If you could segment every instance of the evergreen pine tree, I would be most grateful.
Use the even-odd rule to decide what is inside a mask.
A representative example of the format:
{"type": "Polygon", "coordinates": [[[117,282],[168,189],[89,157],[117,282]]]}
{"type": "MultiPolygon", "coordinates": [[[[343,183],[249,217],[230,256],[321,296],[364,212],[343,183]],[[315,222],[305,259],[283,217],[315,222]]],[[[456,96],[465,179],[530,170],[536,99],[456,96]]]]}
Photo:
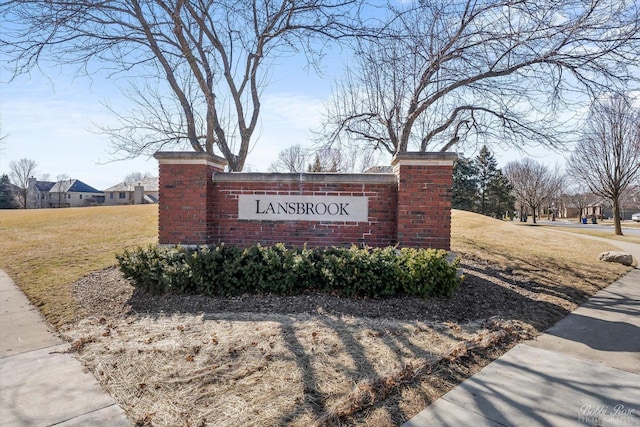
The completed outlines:
{"type": "Polygon", "coordinates": [[[514,198],[511,194],[512,188],[507,178],[497,166],[497,161],[487,147],[483,146],[475,159],[471,160],[461,156],[455,162],[453,171],[452,208],[470,211],[497,218],[501,218],[506,214],[511,215],[514,209],[514,198]]]}
{"type": "Polygon", "coordinates": [[[454,165],[453,174],[452,199],[452,208],[470,211],[474,211],[477,195],[477,171],[475,165],[470,159],[460,156],[456,161],[454,165]]]}
{"type": "Polygon", "coordinates": [[[319,155],[317,153],[316,155],[313,163],[308,165],[308,172],[314,172],[312,173],[322,172],[323,170],[319,155]]]}
{"type": "Polygon", "coordinates": [[[490,184],[488,189],[489,197],[490,215],[499,218],[506,214],[511,217],[513,214],[515,206],[515,198],[512,194],[512,187],[507,178],[500,169],[498,169],[496,175],[490,184]]]}
{"type": "Polygon", "coordinates": [[[498,168],[496,159],[487,146],[483,146],[474,160],[474,164],[477,171],[478,193],[477,200],[478,200],[475,211],[484,215],[500,218],[507,212],[513,211],[514,200],[510,193],[511,187],[507,179],[498,168]]]}
{"type": "Polygon", "coordinates": [[[478,192],[478,201],[476,211],[484,215],[491,215],[490,211],[493,211],[489,205],[490,194],[489,196],[491,182],[496,178],[497,162],[485,144],[481,149],[479,153],[474,160],[474,164],[477,170],[478,192]]]}
{"type": "Polygon", "coordinates": [[[14,209],[18,207],[17,201],[16,201],[9,178],[5,173],[0,178],[0,209],[14,209]]]}

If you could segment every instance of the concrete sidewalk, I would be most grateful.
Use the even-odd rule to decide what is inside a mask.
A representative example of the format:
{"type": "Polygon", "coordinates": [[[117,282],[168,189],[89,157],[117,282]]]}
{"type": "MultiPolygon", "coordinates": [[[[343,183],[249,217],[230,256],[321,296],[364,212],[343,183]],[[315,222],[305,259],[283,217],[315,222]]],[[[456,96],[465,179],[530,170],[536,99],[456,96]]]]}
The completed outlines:
{"type": "Polygon", "coordinates": [[[120,407],[100,386],[97,381],[72,354],[64,352],[69,348],[69,344],[64,342],[50,329],[37,310],[4,272],[0,270],[0,426],[132,426],[120,407]]]}
{"type": "MultiPolygon", "coordinates": [[[[640,269],[636,268],[607,288],[597,293],[583,305],[534,340],[521,343],[473,376],[456,387],[403,425],[404,427],[437,426],[640,426],[640,269]]],[[[624,243],[619,245],[640,261],[640,245],[624,243]]],[[[619,243],[608,240],[615,245],[619,243]]]]}

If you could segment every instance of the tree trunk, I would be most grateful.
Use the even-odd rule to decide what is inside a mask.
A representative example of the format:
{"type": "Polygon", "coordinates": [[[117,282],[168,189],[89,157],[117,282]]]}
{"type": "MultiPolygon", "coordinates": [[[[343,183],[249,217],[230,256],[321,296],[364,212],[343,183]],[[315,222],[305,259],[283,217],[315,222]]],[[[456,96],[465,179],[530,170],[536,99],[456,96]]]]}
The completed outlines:
{"type": "Polygon", "coordinates": [[[618,236],[622,236],[623,234],[621,228],[620,208],[619,203],[619,196],[615,195],[612,202],[613,206],[614,230],[615,228],[614,234],[618,236]]]}

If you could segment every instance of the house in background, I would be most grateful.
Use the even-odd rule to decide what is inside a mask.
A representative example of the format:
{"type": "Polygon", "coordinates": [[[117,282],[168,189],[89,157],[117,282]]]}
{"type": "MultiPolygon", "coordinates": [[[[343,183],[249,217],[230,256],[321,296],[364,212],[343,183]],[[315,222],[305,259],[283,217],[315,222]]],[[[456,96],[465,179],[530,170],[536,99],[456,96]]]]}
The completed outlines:
{"type": "Polygon", "coordinates": [[[563,194],[558,202],[557,215],[560,218],[583,218],[581,217],[591,218],[594,216],[602,219],[604,202],[601,197],[589,192],[582,192],[584,193],[568,194],[563,194]]]}
{"type": "Polygon", "coordinates": [[[28,180],[26,203],[26,209],[48,208],[48,198],[49,190],[57,183],[48,181],[39,181],[35,178],[31,176],[28,180]]]}
{"type": "Polygon", "coordinates": [[[595,217],[601,219],[603,218],[603,201],[596,201],[598,202],[591,203],[586,206],[582,209],[582,216],[589,218],[595,217]]]}
{"type": "Polygon", "coordinates": [[[122,182],[104,190],[105,196],[105,205],[145,204],[151,204],[158,203],[159,185],[158,177],[148,177],[133,181],[122,182]]]}
{"type": "Polygon", "coordinates": [[[26,208],[30,209],[47,208],[76,207],[81,207],[103,205],[105,198],[104,193],[77,179],[72,179],[56,182],[38,181],[34,178],[30,178],[27,193],[27,204],[26,208]]]}

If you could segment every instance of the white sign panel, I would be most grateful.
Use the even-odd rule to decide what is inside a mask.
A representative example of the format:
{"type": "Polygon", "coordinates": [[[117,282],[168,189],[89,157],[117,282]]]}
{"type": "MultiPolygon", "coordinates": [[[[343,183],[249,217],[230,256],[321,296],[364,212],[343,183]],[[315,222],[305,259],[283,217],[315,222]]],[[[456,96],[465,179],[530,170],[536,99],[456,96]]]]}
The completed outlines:
{"type": "Polygon", "coordinates": [[[239,195],[238,204],[238,220],[286,221],[305,221],[368,222],[368,197],[346,196],[302,196],[280,195],[239,195]]]}

